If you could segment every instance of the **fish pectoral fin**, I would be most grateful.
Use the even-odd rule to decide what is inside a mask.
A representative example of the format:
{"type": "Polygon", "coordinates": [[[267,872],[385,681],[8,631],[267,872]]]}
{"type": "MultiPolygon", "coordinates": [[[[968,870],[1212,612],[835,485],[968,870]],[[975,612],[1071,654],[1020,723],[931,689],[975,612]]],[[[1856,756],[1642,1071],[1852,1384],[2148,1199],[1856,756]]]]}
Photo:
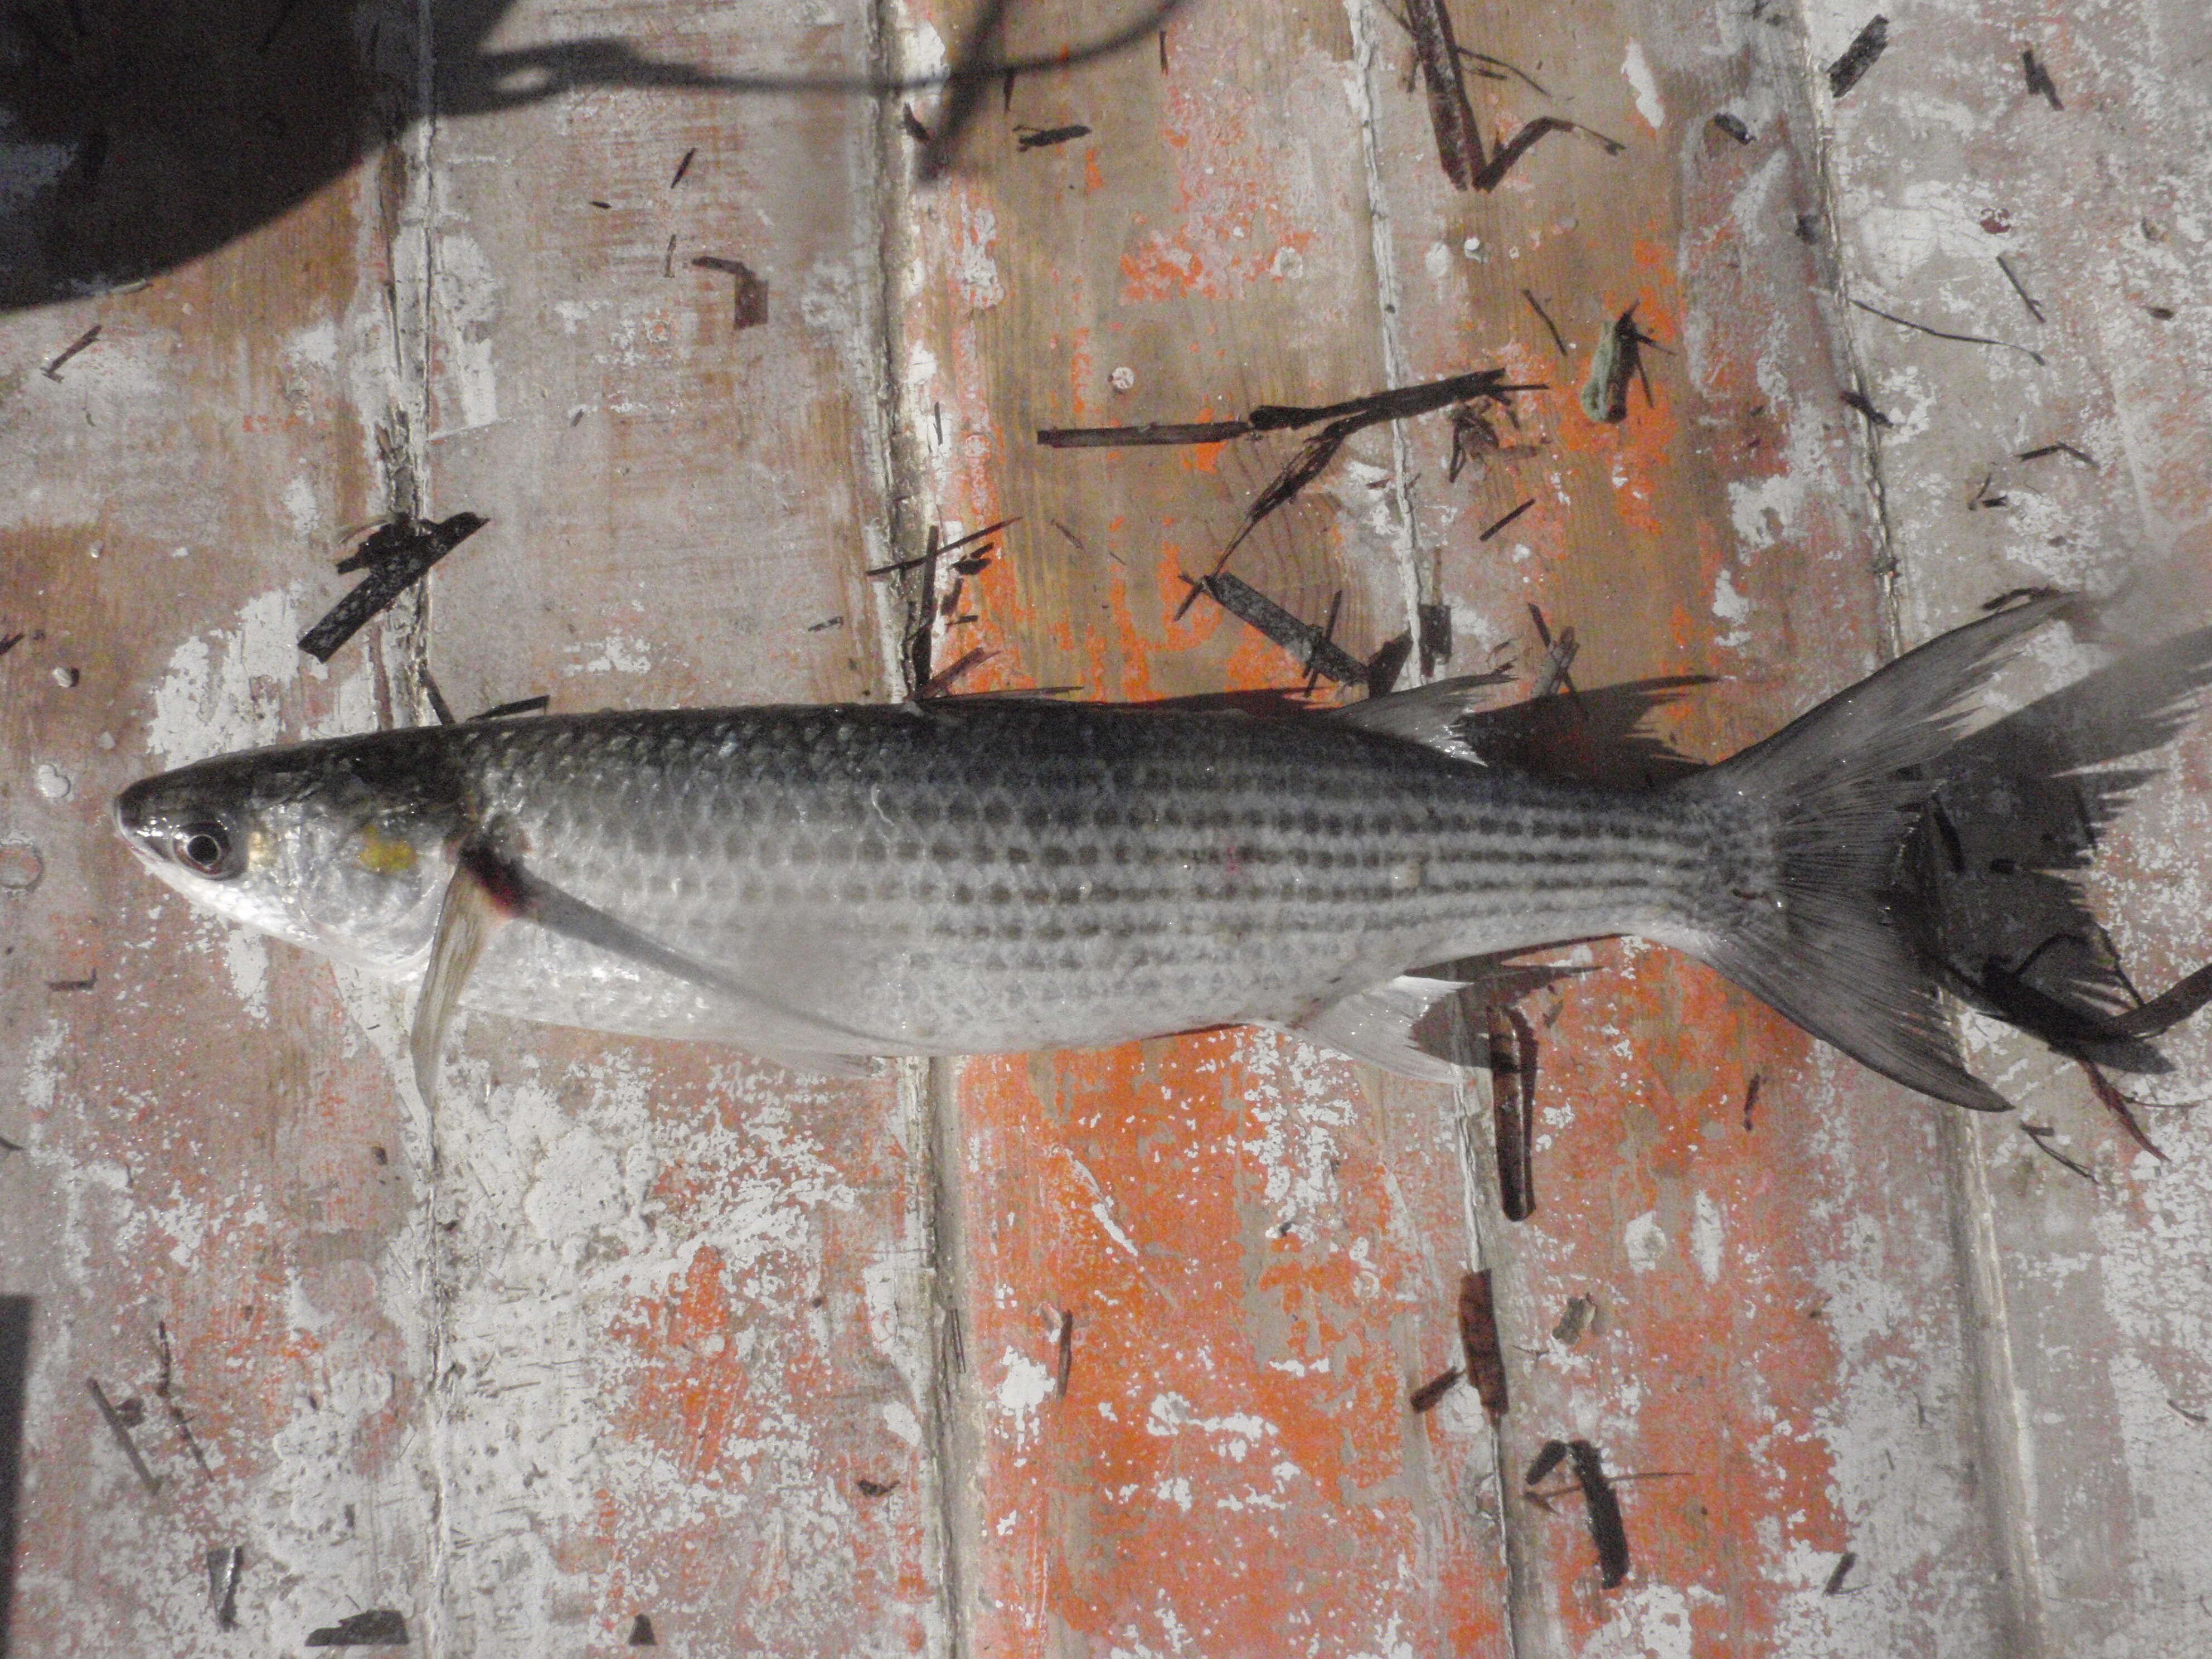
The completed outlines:
{"type": "MultiPolygon", "coordinates": [[[[526,919],[552,932],[694,985],[715,995],[775,1040],[781,1036],[787,1044],[767,1057],[789,1060],[793,1069],[836,1076],[866,1076],[866,1057],[894,1047],[865,1031],[790,1006],[756,983],[644,933],[617,917],[515,866],[512,873],[525,898],[526,919]]],[[[732,1032],[729,1040],[759,1053],[742,1033],[732,1032]]]]}
{"type": "MultiPolygon", "coordinates": [[[[866,1056],[886,1047],[863,1032],[791,1007],[743,979],[651,937],[611,914],[533,875],[521,863],[501,856],[481,840],[463,846],[444,901],[410,1041],[417,1084],[427,1105],[432,1098],[443,1042],[470,974],[493,933],[509,921],[523,921],[706,990],[767,1029],[811,1047],[755,1051],[798,1071],[819,1075],[856,1078],[869,1074],[866,1056]]],[[[751,1047],[742,1036],[732,1036],[738,1047],[751,1047]]]]}
{"type": "Polygon", "coordinates": [[[1403,975],[1340,1000],[1297,1024],[1281,1028],[1401,1076],[1424,1081],[1456,1082],[1465,1075],[1464,1067],[1423,1046],[1415,1029],[1433,1010],[1468,987],[1459,981],[1403,975]]]}
{"type": "Polygon", "coordinates": [[[442,901],[426,975],[416,1006],[409,1042],[416,1081],[426,1109],[434,1103],[438,1064],[447,1035],[468,979],[489,938],[501,925],[527,912],[527,901],[516,872],[482,845],[464,845],[442,901]]]}

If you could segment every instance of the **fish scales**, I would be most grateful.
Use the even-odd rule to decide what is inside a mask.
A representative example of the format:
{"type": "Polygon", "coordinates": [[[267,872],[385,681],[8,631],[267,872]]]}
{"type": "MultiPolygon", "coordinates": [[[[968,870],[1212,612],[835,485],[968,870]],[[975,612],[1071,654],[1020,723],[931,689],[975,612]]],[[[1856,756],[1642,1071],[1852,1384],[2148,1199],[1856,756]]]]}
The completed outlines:
{"type": "MultiPolygon", "coordinates": [[[[732,967],[775,961],[787,999],[902,1048],[951,1052],[1103,1042],[1195,1025],[1297,1018],[1322,999],[1418,963],[1617,931],[1676,910],[1706,866],[1707,827],[1651,799],[1486,773],[1419,747],[1320,722],[1013,702],[944,710],[799,708],[556,718],[495,730],[397,734],[369,743],[434,745],[487,820],[507,823],[547,879],[704,959],[732,967]]],[[[556,936],[509,932],[471,978],[467,1006],[542,1017],[550,994],[567,1023],[665,1036],[727,1032],[732,1012],[710,994],[556,936]]]]}

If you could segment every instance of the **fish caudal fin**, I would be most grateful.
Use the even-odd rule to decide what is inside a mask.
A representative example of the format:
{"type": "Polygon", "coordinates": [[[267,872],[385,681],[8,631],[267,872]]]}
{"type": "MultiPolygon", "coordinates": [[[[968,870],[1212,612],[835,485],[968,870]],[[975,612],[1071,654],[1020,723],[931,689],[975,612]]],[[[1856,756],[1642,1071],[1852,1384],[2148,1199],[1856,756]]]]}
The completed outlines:
{"type": "Polygon", "coordinates": [[[1926,1094],[1974,1109],[2004,1111],[2009,1103],[1965,1069],[1939,991],[1897,914],[1900,853],[1937,782],[1931,766],[1958,738],[1972,714],[1974,696],[2035,630],[2081,602],[2064,594],[2036,599],[1950,632],[1904,656],[1723,764],[1671,786],[1712,813],[1718,836],[1715,888],[1678,944],[1806,1029],[1877,1072],[1926,1094]]]}

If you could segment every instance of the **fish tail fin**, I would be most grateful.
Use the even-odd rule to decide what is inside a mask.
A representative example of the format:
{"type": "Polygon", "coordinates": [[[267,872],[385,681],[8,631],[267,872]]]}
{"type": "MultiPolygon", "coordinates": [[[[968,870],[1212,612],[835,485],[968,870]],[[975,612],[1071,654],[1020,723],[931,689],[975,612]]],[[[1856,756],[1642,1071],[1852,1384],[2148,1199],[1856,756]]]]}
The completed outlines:
{"type": "Polygon", "coordinates": [[[1900,854],[1937,782],[1933,764],[1952,746],[1973,712],[1974,696],[2032,632],[2081,603],[2069,594],[2039,597],[1952,631],[1899,659],[1726,763],[1670,786],[1711,813],[1718,838],[1713,878],[1686,933],[1674,941],[1809,1031],[1879,1073],[1936,1097],[1981,1111],[2009,1109],[2002,1097],[1966,1070],[1935,979],[1918,957],[1899,907],[1900,854]]]}

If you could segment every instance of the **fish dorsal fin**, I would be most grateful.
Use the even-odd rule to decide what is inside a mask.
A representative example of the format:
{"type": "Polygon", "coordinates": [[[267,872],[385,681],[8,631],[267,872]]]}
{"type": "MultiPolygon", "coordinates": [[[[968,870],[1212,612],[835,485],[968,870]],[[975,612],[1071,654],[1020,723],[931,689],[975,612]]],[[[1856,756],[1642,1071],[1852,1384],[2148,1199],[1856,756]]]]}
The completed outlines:
{"type": "Polygon", "coordinates": [[[707,990],[735,1007],[750,1012],[795,1045],[764,1054],[799,1072],[842,1077],[867,1075],[866,1056],[886,1046],[860,1030],[787,1006],[755,985],[642,933],[609,913],[535,876],[517,860],[503,857],[478,838],[462,848],[441,908],[428,974],[417,1003],[410,1042],[416,1080],[426,1104],[431,1101],[444,1040],[470,975],[493,933],[507,921],[522,921],[707,990]]]}
{"type": "Polygon", "coordinates": [[[527,911],[527,900],[514,871],[483,845],[472,842],[462,847],[441,904],[428,969],[416,1006],[410,1045],[416,1085],[426,1107],[433,1103],[439,1061],[446,1036],[467,981],[489,938],[501,926],[527,911]]]}
{"type": "Polygon", "coordinates": [[[1421,1048],[1415,1038],[1414,1025],[1437,1005],[1468,988],[1461,981],[1403,975],[1340,1000],[1294,1025],[1282,1028],[1404,1077],[1426,1081],[1456,1082],[1466,1074],[1462,1067],[1421,1048]]]}
{"type": "Polygon", "coordinates": [[[1328,710],[1321,718],[1422,744],[1457,759],[1480,763],[1480,757],[1455,728],[1483,702],[1485,690],[1511,678],[1506,672],[1452,678],[1328,710]]]}

